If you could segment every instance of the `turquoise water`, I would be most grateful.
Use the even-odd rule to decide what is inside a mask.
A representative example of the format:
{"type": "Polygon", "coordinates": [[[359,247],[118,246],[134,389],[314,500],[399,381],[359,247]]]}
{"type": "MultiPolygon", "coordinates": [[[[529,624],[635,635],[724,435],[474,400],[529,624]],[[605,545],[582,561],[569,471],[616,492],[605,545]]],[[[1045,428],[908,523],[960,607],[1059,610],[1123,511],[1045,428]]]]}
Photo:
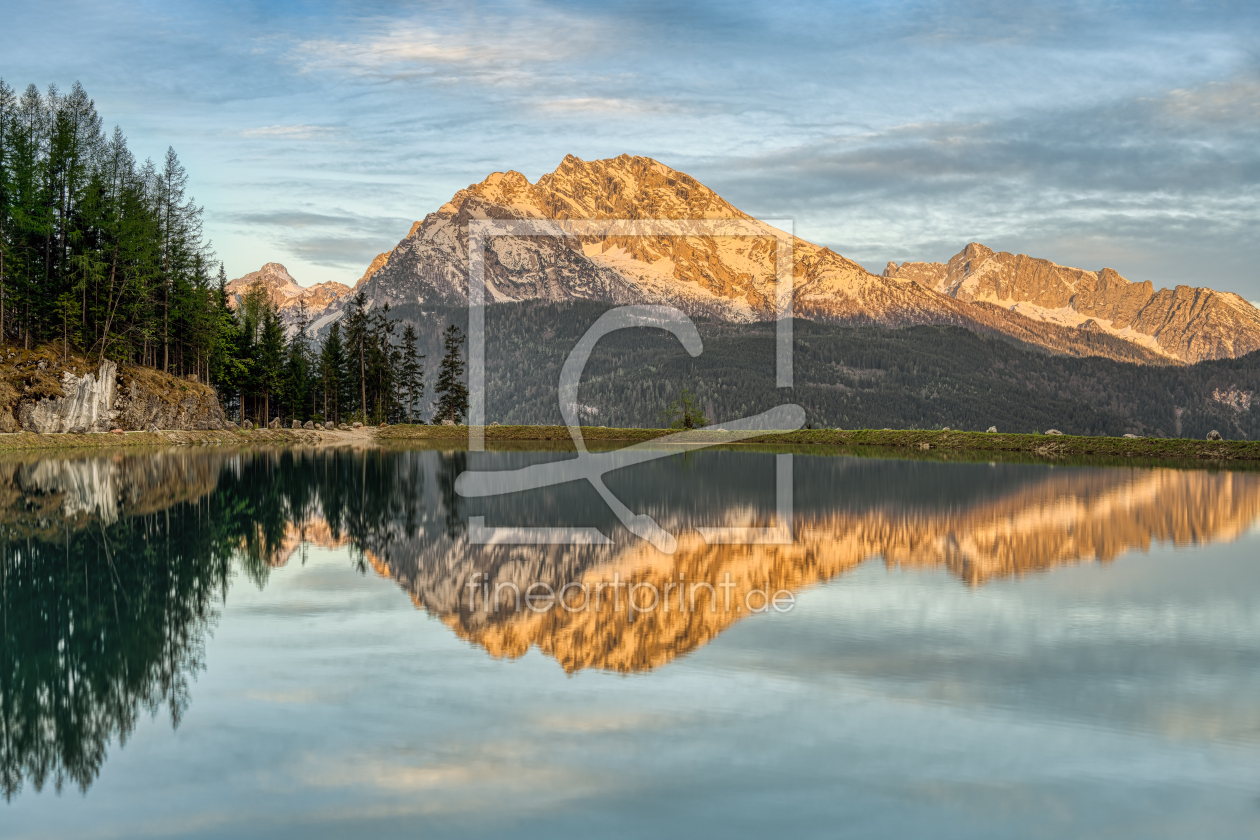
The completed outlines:
{"type": "Polygon", "coordinates": [[[1260,475],[1207,471],[936,463],[795,455],[792,545],[710,546],[694,535],[696,524],[769,524],[775,513],[775,455],[718,451],[676,456],[609,475],[609,489],[680,537],[676,553],[664,555],[627,533],[583,484],[475,501],[458,496],[453,479],[465,469],[506,469],[569,455],[414,451],[259,456],[188,452],[0,463],[8,511],[4,526],[3,808],[0,835],[8,837],[127,837],[608,836],[1255,837],[1260,819],[1260,475]],[[702,598],[698,611],[485,611],[465,586],[473,573],[500,583],[625,580],[643,583],[734,579],[734,610],[702,598]],[[612,538],[612,546],[472,545],[468,517],[496,526],[593,525],[612,538]],[[738,607],[752,586],[792,592],[792,608],[754,613],[738,607]]]}

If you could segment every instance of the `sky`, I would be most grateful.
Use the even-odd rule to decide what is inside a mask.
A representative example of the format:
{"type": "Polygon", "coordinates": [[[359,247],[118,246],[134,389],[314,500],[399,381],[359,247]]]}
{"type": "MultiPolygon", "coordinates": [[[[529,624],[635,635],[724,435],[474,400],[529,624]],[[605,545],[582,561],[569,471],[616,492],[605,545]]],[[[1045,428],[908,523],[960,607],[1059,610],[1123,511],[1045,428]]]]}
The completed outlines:
{"type": "Polygon", "coordinates": [[[371,260],[459,190],[495,171],[518,170],[534,181],[570,153],[587,160],[626,154],[647,155],[695,177],[757,218],[793,218],[796,233],[880,272],[888,260],[946,260],[970,241],[1085,268],[1113,267],[1131,280],[1211,286],[1260,300],[1260,5],[1253,2],[993,2],[970,0],[806,3],[690,2],[161,2],[0,0],[5,31],[0,74],[13,87],[83,84],[109,126],[121,125],[138,157],[158,158],[172,145],[186,166],[216,252],[233,278],[276,260],[302,283],[357,280],[371,260]]]}

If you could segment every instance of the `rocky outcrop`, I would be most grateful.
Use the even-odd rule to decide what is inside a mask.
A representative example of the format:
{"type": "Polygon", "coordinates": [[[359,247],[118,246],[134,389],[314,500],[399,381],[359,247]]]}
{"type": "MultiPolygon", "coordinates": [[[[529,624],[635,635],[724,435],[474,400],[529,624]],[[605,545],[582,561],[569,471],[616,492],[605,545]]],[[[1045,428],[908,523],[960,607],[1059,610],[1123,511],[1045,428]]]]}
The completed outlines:
{"type": "Polygon", "coordinates": [[[1172,358],[1191,363],[1208,359],[1236,357],[1260,348],[1260,311],[1236,294],[1189,286],[1156,291],[1150,282],[1131,282],[1109,267],[1094,271],[1059,265],[1048,260],[994,251],[979,243],[970,243],[946,263],[889,263],[883,276],[913,282],[956,300],[994,305],[1040,322],[1113,336],[1172,358]]]}
{"type": "Polygon", "coordinates": [[[163,375],[155,371],[140,369],[132,372],[115,401],[116,421],[120,428],[128,430],[142,430],[154,426],[161,429],[176,430],[216,430],[224,428],[225,416],[214,389],[200,383],[163,375]]]}
{"type": "MultiPolygon", "coordinates": [[[[17,424],[21,430],[43,434],[107,432],[113,429],[145,430],[153,427],[172,430],[203,430],[223,428],[225,417],[214,390],[203,384],[145,368],[129,368],[121,372],[114,361],[104,361],[96,371],[79,375],[65,370],[60,379],[61,394],[19,403],[16,410],[17,424]]],[[[16,431],[18,428],[0,428],[0,431],[16,431]]],[[[5,410],[0,418],[12,416],[5,410]]]]}
{"type": "Polygon", "coordinates": [[[117,366],[113,361],[104,361],[95,375],[89,372],[79,377],[68,371],[61,377],[64,396],[25,403],[19,409],[19,424],[23,430],[40,433],[79,432],[102,432],[111,430],[119,413],[114,410],[117,366]]]}

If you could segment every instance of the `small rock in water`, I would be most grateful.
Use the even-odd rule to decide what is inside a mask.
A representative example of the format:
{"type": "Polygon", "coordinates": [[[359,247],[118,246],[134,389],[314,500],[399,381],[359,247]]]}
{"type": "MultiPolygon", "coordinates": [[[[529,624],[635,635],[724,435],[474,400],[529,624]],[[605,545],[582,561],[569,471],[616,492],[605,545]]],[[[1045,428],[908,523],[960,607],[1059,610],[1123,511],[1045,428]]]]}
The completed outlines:
{"type": "Polygon", "coordinates": [[[920,443],[919,445],[919,449],[924,450],[929,450],[931,447],[931,445],[927,443],[920,443]]]}
{"type": "Polygon", "coordinates": [[[996,426],[990,426],[987,431],[989,433],[997,433],[998,430],[996,426]]]}
{"type": "Polygon", "coordinates": [[[1211,430],[1207,435],[1207,440],[1218,441],[1223,439],[1221,434],[1215,430],[1211,430]]]}
{"type": "Polygon", "coordinates": [[[1050,435],[1062,435],[1063,433],[1056,429],[1049,429],[1043,434],[1050,435]]]}

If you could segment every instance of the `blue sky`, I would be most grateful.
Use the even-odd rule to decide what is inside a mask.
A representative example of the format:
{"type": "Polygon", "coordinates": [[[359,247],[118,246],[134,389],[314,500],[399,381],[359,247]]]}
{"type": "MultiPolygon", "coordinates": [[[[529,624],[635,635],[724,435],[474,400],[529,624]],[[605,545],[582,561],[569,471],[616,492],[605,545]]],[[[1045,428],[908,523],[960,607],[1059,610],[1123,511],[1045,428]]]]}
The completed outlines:
{"type": "Polygon", "coordinates": [[[515,168],[534,180],[570,153],[589,160],[626,153],[647,155],[693,175],[754,216],[795,219],[797,233],[880,271],[887,260],[946,259],[970,240],[1088,268],[1112,266],[1131,279],[1213,286],[1260,300],[1260,6],[1242,2],[1089,3],[921,2],[753,3],[403,2],[0,2],[6,31],[0,75],[13,86],[83,83],[109,125],[121,124],[138,155],[158,157],[172,144],[187,166],[217,252],[233,278],[272,260],[284,263],[301,283],[356,280],[376,253],[391,248],[417,220],[487,173],[515,168]]]}

